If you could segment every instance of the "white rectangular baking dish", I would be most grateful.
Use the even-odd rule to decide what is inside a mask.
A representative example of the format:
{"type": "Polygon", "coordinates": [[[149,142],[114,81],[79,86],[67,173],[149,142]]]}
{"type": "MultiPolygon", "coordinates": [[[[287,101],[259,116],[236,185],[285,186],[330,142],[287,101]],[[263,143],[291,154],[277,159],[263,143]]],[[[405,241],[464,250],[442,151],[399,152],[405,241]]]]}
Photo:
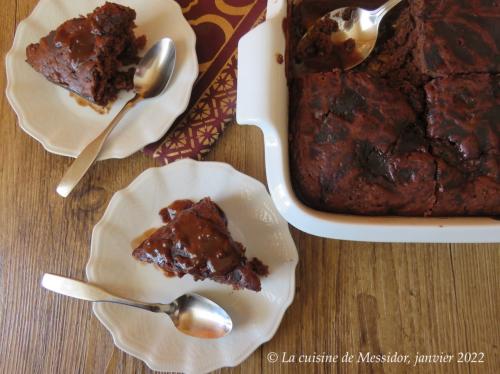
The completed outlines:
{"type": "Polygon", "coordinates": [[[257,125],[263,131],[265,146],[265,161],[268,186],[273,200],[279,211],[288,222],[297,228],[308,233],[323,237],[347,240],[385,242],[462,242],[475,243],[500,242],[500,220],[491,218],[475,218],[373,217],[336,214],[317,211],[305,206],[296,196],[292,187],[289,169],[288,136],[288,90],[284,64],[279,63],[279,55],[285,56],[285,39],[283,24],[287,11],[287,0],[268,0],[268,4],[266,21],[240,39],[238,51],[237,123],[257,125]]]}

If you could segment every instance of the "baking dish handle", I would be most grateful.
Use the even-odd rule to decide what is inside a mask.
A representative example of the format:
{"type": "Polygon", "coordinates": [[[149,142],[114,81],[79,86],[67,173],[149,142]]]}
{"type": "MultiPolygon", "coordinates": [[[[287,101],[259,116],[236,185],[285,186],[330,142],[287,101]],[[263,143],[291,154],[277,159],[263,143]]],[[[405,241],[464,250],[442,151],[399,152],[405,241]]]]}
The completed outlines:
{"type": "Polygon", "coordinates": [[[246,124],[257,125],[267,134],[271,128],[280,132],[286,130],[287,118],[287,107],[288,93],[285,72],[284,54],[285,50],[285,37],[282,26],[284,15],[280,12],[275,12],[274,17],[261,24],[241,38],[238,45],[237,110],[236,119],[239,124],[246,124]]]}

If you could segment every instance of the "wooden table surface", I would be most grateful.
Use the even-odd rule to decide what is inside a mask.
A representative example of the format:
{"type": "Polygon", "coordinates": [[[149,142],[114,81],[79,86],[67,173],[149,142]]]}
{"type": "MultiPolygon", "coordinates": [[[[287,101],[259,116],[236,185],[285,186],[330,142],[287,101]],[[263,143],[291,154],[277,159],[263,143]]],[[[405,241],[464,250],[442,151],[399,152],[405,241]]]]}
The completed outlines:
{"type": "MultiPolygon", "coordinates": [[[[299,252],[295,299],[273,339],[259,348],[241,366],[223,372],[319,372],[401,373],[405,372],[440,373],[498,373],[500,366],[499,286],[500,245],[394,244],[361,243],[320,239],[290,228],[299,252]],[[359,352],[376,354],[397,352],[410,355],[450,353],[455,356],[452,363],[409,366],[386,363],[270,363],[267,358],[272,352],[299,360],[300,355],[353,353],[356,361],[359,352]],[[484,352],[484,363],[457,363],[458,352],[484,352]]],[[[141,373],[150,371],[143,363],[115,348],[109,334],[92,314],[90,304],[47,293],[39,287],[40,276],[46,271],[84,279],[92,228],[102,215],[114,191],[125,187],[145,169],[156,165],[152,159],[138,153],[124,160],[113,160],[97,163],[71,197],[62,200],[55,192],[55,186],[70,163],[70,159],[50,154],[18,127],[15,115],[2,93],[0,116],[0,373],[141,373]]],[[[226,162],[252,177],[265,181],[262,135],[257,128],[234,126],[230,127],[207,159],[226,162]]],[[[0,39],[1,67],[4,72],[4,57],[11,45],[17,23],[28,15],[36,0],[4,0],[0,9],[0,39]]],[[[6,84],[5,74],[0,74],[0,88],[4,93],[6,84]]]]}

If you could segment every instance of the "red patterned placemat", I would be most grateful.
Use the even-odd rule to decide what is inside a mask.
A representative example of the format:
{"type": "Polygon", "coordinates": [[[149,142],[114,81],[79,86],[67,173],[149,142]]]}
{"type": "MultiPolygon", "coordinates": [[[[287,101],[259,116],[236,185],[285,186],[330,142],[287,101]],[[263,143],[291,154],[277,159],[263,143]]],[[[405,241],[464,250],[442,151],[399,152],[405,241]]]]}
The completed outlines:
{"type": "Polygon", "coordinates": [[[165,136],[158,142],[148,145],[144,150],[146,154],[151,155],[164,163],[168,163],[180,158],[191,158],[200,159],[210,150],[224,130],[227,125],[233,123],[235,119],[236,99],[236,84],[237,46],[239,39],[253,27],[264,19],[267,0],[175,0],[181,5],[184,15],[193,28],[197,36],[197,53],[199,62],[200,74],[195,84],[188,109],[180,116],[165,136]]]}

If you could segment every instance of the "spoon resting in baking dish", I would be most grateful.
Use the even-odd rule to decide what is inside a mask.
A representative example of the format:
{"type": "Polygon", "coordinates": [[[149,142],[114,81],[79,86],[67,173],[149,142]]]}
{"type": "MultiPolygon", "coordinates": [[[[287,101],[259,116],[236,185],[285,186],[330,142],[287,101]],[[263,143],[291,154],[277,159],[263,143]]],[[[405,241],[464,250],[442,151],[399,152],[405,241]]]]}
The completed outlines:
{"type": "Polygon", "coordinates": [[[163,38],[153,45],[146,53],[137,66],[133,79],[135,96],[127,102],[110,123],[92,142],[88,144],[78,156],[64,175],[57,188],[57,193],[63,197],[67,197],[85,174],[98,156],[107,138],[128,110],[135,106],[140,101],[158,96],[164,92],[173,74],[176,57],[176,50],[174,42],[169,38],[163,38]]]}
{"type": "Polygon", "coordinates": [[[103,289],[91,284],[68,278],[52,274],[44,274],[41,284],[44,288],[63,295],[94,302],[108,302],[130,306],[146,310],[152,312],[168,314],[177,329],[185,334],[198,338],[213,339],[220,338],[228,334],[232,329],[233,324],[231,318],[223,308],[207,298],[196,294],[184,294],[168,304],[156,304],[137,301],[124,298],[114,295],[103,289]]]}
{"type": "Polygon", "coordinates": [[[340,8],[332,11],[319,18],[308,30],[299,42],[297,48],[299,56],[305,60],[316,57],[320,62],[326,57],[334,59],[335,67],[345,70],[349,70],[363,62],[373,50],[377,41],[379,26],[384,16],[403,0],[390,0],[375,10],[369,10],[353,7],[340,8]],[[322,53],[319,57],[318,52],[322,53]]]}

